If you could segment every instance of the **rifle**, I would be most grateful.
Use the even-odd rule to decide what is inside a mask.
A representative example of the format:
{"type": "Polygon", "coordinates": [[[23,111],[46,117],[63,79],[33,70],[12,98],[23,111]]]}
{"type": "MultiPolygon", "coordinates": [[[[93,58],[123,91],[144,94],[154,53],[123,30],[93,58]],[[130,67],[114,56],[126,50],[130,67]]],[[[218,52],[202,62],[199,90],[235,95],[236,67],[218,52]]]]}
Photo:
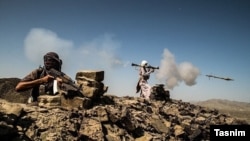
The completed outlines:
{"type": "MultiPolygon", "coordinates": [[[[156,67],[149,65],[144,67],[154,69],[159,69],[159,67],[156,67]]],[[[143,67],[143,66],[133,63],[132,62],[131,66],[142,67],[143,67]]]]}
{"type": "MultiPolygon", "coordinates": [[[[51,69],[46,71],[47,73],[48,74],[54,77],[54,78],[58,78],[57,77],[61,79],[62,79],[62,87],[61,85],[62,89],[63,89],[67,91],[73,91],[78,92],[79,95],[79,92],[82,93],[81,91],[82,85],[79,86],[75,84],[75,82],[68,76],[64,73],[56,70],[57,69],[51,68],[51,69]]],[[[58,93],[58,89],[57,91],[58,87],[57,82],[58,81],[54,80],[54,85],[53,83],[54,90],[54,94],[58,93]]]]}

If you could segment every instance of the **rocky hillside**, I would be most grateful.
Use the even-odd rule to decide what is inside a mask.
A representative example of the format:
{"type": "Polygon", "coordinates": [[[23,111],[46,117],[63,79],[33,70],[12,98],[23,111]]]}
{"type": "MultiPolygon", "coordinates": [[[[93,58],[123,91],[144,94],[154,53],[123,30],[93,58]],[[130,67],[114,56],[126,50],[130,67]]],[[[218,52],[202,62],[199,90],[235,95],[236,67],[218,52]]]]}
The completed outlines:
{"type": "Polygon", "coordinates": [[[249,124],[250,122],[250,103],[245,102],[233,101],[217,99],[211,99],[209,100],[196,102],[192,102],[192,103],[205,107],[213,109],[217,109],[219,112],[227,114],[233,117],[240,118],[238,119],[246,120],[249,124]]]}
{"type": "MultiPolygon", "coordinates": [[[[217,110],[213,110],[189,103],[171,99],[167,101],[155,100],[148,100],[138,97],[119,97],[112,95],[104,95],[99,98],[94,100],[88,108],[80,106],[76,108],[67,107],[47,103],[56,103],[54,99],[58,99],[58,96],[49,96],[49,98],[53,100],[42,100],[47,104],[38,104],[38,106],[30,106],[23,103],[11,101],[8,100],[8,96],[1,91],[7,87],[13,88],[13,84],[8,83],[8,85],[4,84],[0,84],[1,96],[5,94],[5,100],[0,98],[0,136],[1,140],[16,141],[54,141],[58,140],[63,141],[144,141],[174,141],[183,140],[187,141],[196,140],[209,140],[210,125],[217,124],[239,125],[246,124],[246,121],[239,120],[224,114],[219,113],[217,110]]],[[[9,79],[5,79],[3,82],[14,82],[9,79]]],[[[12,90],[6,90],[3,92],[13,92],[12,90]]]]}
{"type": "Polygon", "coordinates": [[[30,97],[29,93],[31,92],[27,91],[21,92],[17,92],[15,91],[15,87],[20,80],[19,78],[1,78],[0,81],[0,98],[5,99],[6,99],[10,102],[14,102],[23,103],[27,102],[29,95],[30,97]]]}

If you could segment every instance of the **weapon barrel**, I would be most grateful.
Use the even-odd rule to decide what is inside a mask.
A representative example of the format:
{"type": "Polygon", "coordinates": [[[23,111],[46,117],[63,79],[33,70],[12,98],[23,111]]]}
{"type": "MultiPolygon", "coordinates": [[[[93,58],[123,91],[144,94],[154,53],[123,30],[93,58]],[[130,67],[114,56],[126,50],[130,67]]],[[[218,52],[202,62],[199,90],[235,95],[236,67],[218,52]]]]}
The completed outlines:
{"type": "Polygon", "coordinates": [[[133,63],[132,62],[131,66],[139,66],[140,68],[140,65],[133,63]]]}
{"type": "Polygon", "coordinates": [[[148,68],[157,69],[159,69],[159,67],[149,66],[148,67],[148,68]]]}

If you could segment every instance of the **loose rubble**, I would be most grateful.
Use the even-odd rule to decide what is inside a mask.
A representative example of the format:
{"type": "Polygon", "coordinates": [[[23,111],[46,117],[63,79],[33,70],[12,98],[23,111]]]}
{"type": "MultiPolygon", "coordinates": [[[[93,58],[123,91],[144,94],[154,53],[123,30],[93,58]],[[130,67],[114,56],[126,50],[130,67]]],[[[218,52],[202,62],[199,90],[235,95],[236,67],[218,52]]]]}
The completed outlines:
{"type": "MultiPolygon", "coordinates": [[[[161,85],[155,85],[154,95],[151,100],[147,100],[140,97],[134,97],[128,96],[120,97],[113,95],[105,94],[108,88],[102,83],[104,75],[102,71],[95,72],[91,71],[89,76],[81,72],[76,75],[77,83],[84,84],[84,87],[88,86],[92,91],[82,97],[74,97],[68,98],[63,95],[40,95],[38,106],[31,106],[19,101],[9,101],[6,94],[0,93],[0,136],[1,140],[16,141],[101,141],[182,141],[209,140],[210,136],[210,125],[220,124],[231,125],[236,125],[247,124],[247,122],[220,113],[215,109],[210,109],[178,100],[171,99],[168,91],[163,90],[161,85]],[[164,95],[158,95],[159,90],[164,95]]],[[[1,80],[1,87],[4,82],[8,82],[8,86],[15,86],[16,80],[9,83],[13,78],[6,78],[1,80]]]]}
{"type": "Polygon", "coordinates": [[[17,140],[52,141],[56,140],[69,141],[89,140],[99,141],[156,141],[179,140],[209,140],[209,133],[210,125],[215,124],[222,124],[233,125],[245,124],[247,123],[220,113],[216,110],[212,110],[180,101],[175,100],[167,101],[149,101],[139,97],[120,97],[109,95],[104,95],[91,108],[87,109],[75,108],[71,109],[66,107],[58,106],[28,106],[25,104],[15,103],[11,103],[4,100],[0,100],[0,116],[1,120],[0,125],[0,137],[6,140],[17,140]]]}

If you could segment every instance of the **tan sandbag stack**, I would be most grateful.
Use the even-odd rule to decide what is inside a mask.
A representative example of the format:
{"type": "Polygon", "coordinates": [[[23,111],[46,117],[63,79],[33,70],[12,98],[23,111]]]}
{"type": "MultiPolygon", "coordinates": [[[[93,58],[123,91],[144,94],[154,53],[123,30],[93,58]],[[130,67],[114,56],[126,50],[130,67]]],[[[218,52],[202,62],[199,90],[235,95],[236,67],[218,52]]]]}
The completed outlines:
{"type": "Polygon", "coordinates": [[[108,88],[109,87],[105,86],[103,82],[104,78],[104,71],[88,70],[83,70],[78,72],[77,71],[75,79],[77,84],[82,85],[82,91],[84,96],[90,98],[96,98],[102,96],[106,91],[107,93],[108,88]]]}

